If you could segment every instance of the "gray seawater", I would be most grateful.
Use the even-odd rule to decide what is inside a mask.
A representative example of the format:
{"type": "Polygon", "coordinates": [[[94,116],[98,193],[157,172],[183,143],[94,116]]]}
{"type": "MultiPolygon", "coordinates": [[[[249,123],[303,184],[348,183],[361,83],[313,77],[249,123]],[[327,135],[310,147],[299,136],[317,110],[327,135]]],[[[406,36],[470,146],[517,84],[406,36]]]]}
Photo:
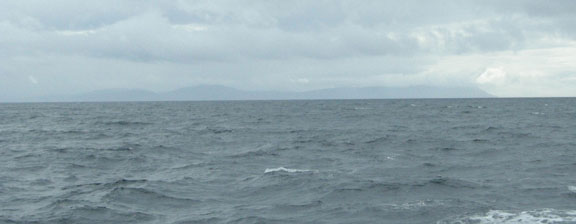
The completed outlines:
{"type": "Polygon", "coordinates": [[[554,99],[456,99],[432,100],[271,101],[211,102],[86,103],[0,104],[0,223],[352,223],[576,223],[576,98],[558,98],[554,99]]]}

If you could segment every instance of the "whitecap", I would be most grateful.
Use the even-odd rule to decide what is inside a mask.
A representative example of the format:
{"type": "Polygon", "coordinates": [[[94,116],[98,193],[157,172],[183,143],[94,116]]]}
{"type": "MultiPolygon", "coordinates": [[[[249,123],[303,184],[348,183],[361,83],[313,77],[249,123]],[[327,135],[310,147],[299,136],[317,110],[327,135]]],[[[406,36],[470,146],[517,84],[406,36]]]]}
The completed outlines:
{"type": "Polygon", "coordinates": [[[265,169],[264,173],[279,172],[287,172],[291,173],[306,172],[317,172],[312,170],[295,169],[291,169],[283,167],[279,167],[277,168],[269,168],[265,169]]]}
{"type": "Polygon", "coordinates": [[[473,215],[466,217],[462,217],[454,219],[439,221],[438,224],[459,223],[467,223],[490,224],[499,224],[540,223],[555,223],[576,222],[576,210],[566,210],[544,209],[538,209],[540,210],[522,211],[513,211],[495,210],[491,210],[484,214],[473,215]]]}
{"type": "Polygon", "coordinates": [[[570,192],[575,193],[576,193],[576,186],[569,186],[567,187],[570,192]]]}

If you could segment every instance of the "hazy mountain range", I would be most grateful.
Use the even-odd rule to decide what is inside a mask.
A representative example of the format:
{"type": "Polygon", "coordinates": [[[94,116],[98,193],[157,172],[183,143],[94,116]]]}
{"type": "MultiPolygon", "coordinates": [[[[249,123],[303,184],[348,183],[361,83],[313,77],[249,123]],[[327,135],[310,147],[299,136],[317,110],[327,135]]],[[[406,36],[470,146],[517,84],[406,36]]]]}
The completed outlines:
{"type": "Polygon", "coordinates": [[[488,98],[493,96],[477,88],[449,87],[416,86],[404,87],[364,87],[332,88],[300,92],[278,91],[253,91],[241,90],[225,86],[209,85],[200,85],[200,86],[180,88],[176,90],[164,92],[156,92],[139,89],[110,89],[94,91],[76,95],[54,96],[37,98],[22,100],[26,101],[65,102],[96,102],[119,101],[198,101],[221,100],[278,100],[301,99],[384,99],[399,98],[403,99],[408,98],[488,98]]]}

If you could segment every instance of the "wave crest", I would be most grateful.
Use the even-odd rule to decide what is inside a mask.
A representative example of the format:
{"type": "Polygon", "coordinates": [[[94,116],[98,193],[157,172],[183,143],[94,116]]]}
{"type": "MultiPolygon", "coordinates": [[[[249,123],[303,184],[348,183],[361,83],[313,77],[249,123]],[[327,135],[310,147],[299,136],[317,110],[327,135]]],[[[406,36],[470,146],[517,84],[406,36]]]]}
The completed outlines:
{"type": "Polygon", "coordinates": [[[495,210],[491,210],[483,214],[481,214],[458,218],[450,220],[445,220],[437,222],[437,224],[471,223],[486,224],[506,224],[529,223],[555,223],[576,222],[576,210],[566,210],[544,209],[538,209],[540,210],[524,211],[513,211],[495,210]]]}
{"type": "Polygon", "coordinates": [[[282,172],[295,173],[313,172],[319,172],[315,170],[293,169],[291,169],[283,167],[279,167],[277,168],[269,168],[265,169],[264,173],[282,172]]]}

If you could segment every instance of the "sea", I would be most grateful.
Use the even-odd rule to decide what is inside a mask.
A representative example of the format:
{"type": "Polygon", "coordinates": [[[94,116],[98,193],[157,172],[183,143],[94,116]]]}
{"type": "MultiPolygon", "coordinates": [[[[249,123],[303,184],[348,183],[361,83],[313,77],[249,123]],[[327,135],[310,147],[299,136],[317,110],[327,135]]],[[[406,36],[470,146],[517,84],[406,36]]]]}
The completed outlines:
{"type": "Polygon", "coordinates": [[[61,223],[150,223],[157,224],[230,223],[432,223],[440,224],[527,223],[576,223],[576,98],[495,98],[491,99],[425,99],[177,102],[59,103],[0,103],[0,224],[61,223]]]}

